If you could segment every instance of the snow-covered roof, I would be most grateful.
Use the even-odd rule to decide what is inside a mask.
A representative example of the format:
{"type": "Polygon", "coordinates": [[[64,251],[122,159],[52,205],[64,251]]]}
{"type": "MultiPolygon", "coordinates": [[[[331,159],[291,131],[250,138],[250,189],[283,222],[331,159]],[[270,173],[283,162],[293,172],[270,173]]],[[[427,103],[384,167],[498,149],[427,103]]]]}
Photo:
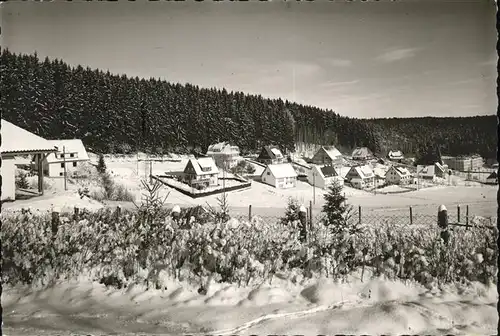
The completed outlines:
{"type": "Polygon", "coordinates": [[[341,153],[336,147],[332,146],[322,146],[320,150],[324,150],[329,157],[333,160],[338,158],[343,156],[342,155],[341,153]]]}
{"type": "Polygon", "coordinates": [[[418,165],[417,168],[417,175],[420,176],[427,176],[431,177],[435,175],[435,165],[428,165],[430,166],[422,165],[418,165]]]}
{"type": "Polygon", "coordinates": [[[13,124],[1,118],[1,133],[2,139],[0,147],[0,152],[4,153],[21,154],[25,153],[27,154],[32,153],[55,152],[56,150],[53,144],[52,144],[47,140],[13,124]]]}
{"type": "Polygon", "coordinates": [[[390,157],[388,158],[395,159],[402,159],[403,157],[403,153],[399,150],[395,151],[390,151],[388,155],[390,157]]]}
{"type": "Polygon", "coordinates": [[[374,174],[378,177],[385,178],[386,173],[385,169],[384,169],[380,167],[374,167],[372,170],[374,174]]]}
{"type": "Polygon", "coordinates": [[[443,172],[445,171],[445,167],[438,162],[436,162],[435,165],[437,168],[443,172]]]}
{"type": "Polygon", "coordinates": [[[193,158],[189,159],[189,161],[192,165],[197,175],[201,175],[216,174],[219,172],[214,160],[212,158],[208,157],[209,158],[199,158],[197,159],[193,158]],[[202,170],[203,168],[207,169],[208,167],[208,170],[204,171],[202,170]]]}
{"type": "Polygon", "coordinates": [[[351,169],[354,169],[361,178],[369,178],[374,177],[374,174],[372,169],[368,165],[365,165],[361,166],[356,166],[351,169]]]}
{"type": "Polygon", "coordinates": [[[265,169],[263,173],[268,169],[274,177],[277,178],[292,177],[296,177],[298,176],[295,170],[291,164],[287,163],[283,163],[281,164],[274,164],[268,165],[266,170],[265,169]]]}
{"type": "Polygon", "coordinates": [[[210,145],[207,151],[207,155],[213,154],[216,153],[235,154],[239,154],[239,147],[237,146],[232,145],[227,142],[222,142],[210,145]]]}
{"type": "Polygon", "coordinates": [[[273,154],[278,158],[282,157],[283,156],[281,152],[278,148],[272,148],[270,149],[273,154]]]}
{"type": "Polygon", "coordinates": [[[407,176],[411,175],[411,174],[408,169],[403,167],[399,167],[393,166],[394,171],[400,176],[407,176]]]}
{"type": "Polygon", "coordinates": [[[372,155],[371,151],[366,147],[361,147],[354,149],[354,151],[352,153],[352,157],[367,157],[372,155]]]}
{"type": "Polygon", "coordinates": [[[63,154],[63,149],[66,154],[64,159],[60,157],[56,157],[55,153],[52,153],[47,156],[47,162],[52,163],[66,161],[88,161],[89,157],[87,152],[83,143],[80,139],[66,139],[62,140],[47,140],[52,144],[58,148],[58,154],[63,154]],[[67,155],[69,154],[76,154],[75,158],[67,155]]]}

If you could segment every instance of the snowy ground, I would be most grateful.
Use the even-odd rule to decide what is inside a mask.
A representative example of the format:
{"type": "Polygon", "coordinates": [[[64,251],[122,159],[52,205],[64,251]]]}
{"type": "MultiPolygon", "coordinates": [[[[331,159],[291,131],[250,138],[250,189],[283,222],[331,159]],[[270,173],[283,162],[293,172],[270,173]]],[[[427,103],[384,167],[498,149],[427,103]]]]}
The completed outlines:
{"type": "MultiPolygon", "coordinates": [[[[400,194],[375,194],[345,186],[344,191],[349,203],[355,207],[361,206],[365,215],[374,212],[378,214],[408,215],[410,205],[415,215],[435,215],[439,205],[445,204],[451,212],[456,212],[457,205],[469,205],[470,214],[487,217],[496,215],[497,186],[489,186],[473,182],[467,182],[458,176],[452,176],[449,184],[435,186],[400,194]]],[[[313,212],[319,214],[323,203],[323,196],[325,191],[318,188],[313,189],[308,183],[299,181],[296,188],[280,190],[259,182],[253,181],[250,189],[236,191],[228,193],[228,199],[233,215],[248,215],[248,206],[252,204],[252,214],[264,217],[278,217],[282,215],[286,206],[288,197],[294,197],[306,205],[313,201],[313,212]]],[[[137,162],[137,158],[115,158],[110,157],[106,161],[108,169],[114,177],[115,181],[124,185],[131,192],[136,195],[136,201],[140,201],[141,197],[140,180],[145,179],[150,170],[149,164],[143,161],[137,162]]],[[[53,204],[60,207],[71,207],[72,202],[78,202],[83,208],[86,201],[79,200],[76,192],[78,185],[68,185],[70,192],[62,192],[62,178],[47,179],[52,189],[47,191],[44,197],[18,201],[4,204],[4,208],[18,208],[30,206],[37,208],[48,208],[53,204]]],[[[182,206],[210,204],[217,207],[219,194],[197,199],[193,199],[175,190],[164,190],[170,194],[166,202],[171,205],[177,204],[182,206]]],[[[152,169],[153,174],[162,175],[169,171],[178,171],[183,169],[187,161],[188,157],[181,157],[181,162],[154,162],[152,169]]],[[[89,203],[88,207],[94,208],[100,205],[89,203]]],[[[133,203],[124,205],[133,207],[133,203]]]]}
{"type": "Polygon", "coordinates": [[[257,288],[239,288],[233,285],[214,284],[209,287],[207,295],[199,295],[194,288],[169,280],[165,281],[166,290],[145,290],[141,285],[120,290],[107,288],[102,285],[84,280],[60,283],[48,289],[43,290],[11,288],[2,293],[4,335],[69,335],[110,334],[130,335],[134,333],[170,335],[191,334],[198,335],[309,334],[494,334],[497,328],[498,316],[496,309],[497,297],[496,287],[487,288],[478,284],[465,289],[452,286],[429,290],[416,285],[377,279],[361,282],[359,277],[351,277],[348,283],[340,284],[325,279],[298,284],[275,278],[272,284],[266,283],[257,288]]]}
{"type": "MultiPolygon", "coordinates": [[[[198,335],[305,334],[493,334],[497,331],[498,316],[496,305],[498,298],[496,288],[487,288],[477,285],[464,289],[453,286],[430,290],[411,283],[393,282],[386,280],[367,281],[370,275],[365,273],[364,283],[355,275],[345,284],[334,283],[329,280],[309,281],[296,283],[278,278],[257,288],[239,288],[233,285],[211,284],[206,295],[198,295],[196,289],[175,280],[164,279],[165,290],[148,290],[138,285],[123,290],[111,289],[84,279],[62,282],[48,289],[40,290],[29,288],[5,288],[2,294],[3,316],[3,335],[71,335],[108,334],[131,335],[135,333],[169,335],[192,334],[198,335]]],[[[444,203],[451,210],[458,204],[469,204],[472,215],[495,215],[497,187],[467,187],[458,180],[457,186],[439,186],[402,194],[377,195],[345,187],[345,192],[351,204],[382,215],[404,212],[413,205],[415,214],[424,213],[435,215],[438,205],[444,203]]],[[[247,213],[251,203],[253,213],[262,216],[282,216],[288,196],[293,196],[306,203],[313,199],[311,186],[301,181],[296,189],[281,191],[254,181],[251,190],[229,193],[229,202],[235,212],[247,213]]],[[[63,191],[61,179],[49,180],[51,188],[45,196],[4,204],[1,210],[27,207],[47,209],[53,206],[69,210],[75,206],[96,209],[104,205],[98,202],[79,198],[77,193],[78,185],[70,183],[68,191],[63,191]]],[[[111,159],[106,164],[117,182],[124,184],[140,198],[139,182],[149,170],[146,163],[111,159]]],[[[171,189],[168,203],[181,205],[210,203],[217,204],[216,196],[194,200],[171,189]]],[[[153,174],[163,174],[167,171],[183,169],[185,161],[179,163],[153,163],[153,174]]],[[[320,211],[323,191],[316,189],[315,211],[320,211]]]]}

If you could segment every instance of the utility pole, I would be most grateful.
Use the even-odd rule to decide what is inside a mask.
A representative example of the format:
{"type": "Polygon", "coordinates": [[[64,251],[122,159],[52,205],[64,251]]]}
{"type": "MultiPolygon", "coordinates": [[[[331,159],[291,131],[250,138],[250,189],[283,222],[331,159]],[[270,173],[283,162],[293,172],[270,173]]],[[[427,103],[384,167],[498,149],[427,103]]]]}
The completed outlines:
{"type": "Polygon", "coordinates": [[[153,161],[154,160],[150,159],[150,177],[149,181],[150,179],[150,184],[154,183],[153,182],[152,177],[152,171],[153,161]]]}
{"type": "Polygon", "coordinates": [[[313,171],[313,202],[315,205],[315,178],[316,174],[314,170],[313,171]]]}
{"type": "Polygon", "coordinates": [[[63,146],[63,158],[64,174],[64,188],[66,192],[67,190],[67,173],[66,168],[65,151],[65,146],[63,146]]]}

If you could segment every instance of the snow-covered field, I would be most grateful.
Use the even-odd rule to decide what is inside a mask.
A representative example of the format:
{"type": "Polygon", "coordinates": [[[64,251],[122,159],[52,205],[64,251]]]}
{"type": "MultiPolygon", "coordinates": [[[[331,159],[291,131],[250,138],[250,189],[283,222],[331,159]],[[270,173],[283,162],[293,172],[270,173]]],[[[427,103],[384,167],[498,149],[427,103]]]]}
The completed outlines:
{"type": "Polygon", "coordinates": [[[358,276],[352,276],[347,283],[337,283],[324,279],[294,284],[276,277],[271,284],[266,283],[257,288],[239,288],[235,285],[211,284],[206,295],[199,295],[195,289],[176,281],[164,280],[165,290],[147,290],[139,285],[120,290],[84,280],[62,282],[48,289],[38,290],[31,288],[8,289],[2,293],[4,335],[92,335],[111,334],[130,335],[135,333],[146,334],[177,335],[184,334],[201,335],[302,334],[307,335],[330,334],[494,334],[497,329],[498,315],[496,310],[497,296],[496,288],[477,284],[463,289],[451,284],[442,288],[427,289],[415,284],[407,284],[379,279],[361,282],[358,276]]]}
{"type": "MultiPolygon", "coordinates": [[[[469,205],[469,210],[471,214],[485,217],[496,216],[497,186],[489,186],[473,182],[467,182],[459,176],[452,176],[450,184],[432,186],[406,193],[380,194],[364,191],[345,186],[344,191],[349,203],[355,207],[361,206],[365,215],[372,212],[407,215],[410,205],[415,215],[436,215],[438,205],[445,204],[451,211],[455,211],[457,205],[469,205]]],[[[280,190],[259,182],[253,181],[250,189],[236,191],[228,193],[228,199],[230,207],[233,213],[243,215],[248,214],[248,207],[252,204],[252,213],[264,217],[276,217],[282,215],[289,197],[294,197],[306,205],[313,201],[313,209],[318,215],[323,204],[324,190],[317,188],[313,189],[308,183],[299,180],[296,188],[280,190]]],[[[115,181],[123,185],[136,196],[136,201],[140,201],[142,192],[140,188],[140,179],[145,179],[150,170],[149,163],[132,158],[117,158],[110,157],[105,161],[108,169],[112,174],[115,181]]],[[[69,190],[73,190],[73,195],[68,198],[68,194],[54,191],[63,189],[61,179],[54,179],[53,190],[48,190],[45,197],[32,199],[3,205],[7,208],[17,208],[31,206],[35,208],[47,208],[54,204],[60,207],[68,207],[75,198],[74,191],[79,187],[75,185],[68,185],[69,190]]],[[[216,195],[194,199],[175,190],[165,188],[164,192],[169,192],[167,203],[172,205],[177,204],[182,206],[210,204],[217,207],[220,195],[216,195]]],[[[181,162],[154,162],[151,171],[156,175],[162,175],[170,171],[178,171],[183,169],[188,159],[186,156],[180,156],[181,162]]],[[[90,204],[89,207],[94,207],[98,204],[90,204]]],[[[390,189],[399,187],[387,187],[390,189]]]]}

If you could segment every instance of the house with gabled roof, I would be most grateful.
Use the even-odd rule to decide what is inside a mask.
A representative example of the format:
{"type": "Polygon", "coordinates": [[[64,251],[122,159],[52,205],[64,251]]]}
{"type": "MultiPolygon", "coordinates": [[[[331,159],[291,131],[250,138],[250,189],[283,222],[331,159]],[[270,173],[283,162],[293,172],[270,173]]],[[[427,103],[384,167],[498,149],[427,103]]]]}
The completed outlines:
{"type": "Polygon", "coordinates": [[[238,146],[232,145],[228,142],[220,142],[209,146],[207,151],[206,156],[213,158],[217,166],[217,167],[229,169],[237,166],[238,162],[242,159],[240,155],[240,150],[238,146]]]}
{"type": "Polygon", "coordinates": [[[446,164],[442,164],[438,162],[437,162],[434,164],[435,168],[435,175],[440,178],[445,178],[448,171],[448,167],[446,164]]]}
{"type": "Polygon", "coordinates": [[[416,176],[419,179],[430,180],[432,181],[436,179],[435,169],[435,165],[417,165],[416,176]]]}
{"type": "Polygon", "coordinates": [[[266,167],[261,175],[261,181],[276,188],[281,189],[286,189],[296,187],[297,183],[297,178],[298,176],[292,165],[288,163],[282,163],[278,164],[271,164],[266,167]]]}
{"type": "Polygon", "coordinates": [[[401,162],[404,158],[404,157],[403,153],[399,150],[393,150],[395,151],[390,150],[387,156],[391,161],[396,161],[401,162]]]}
{"type": "Polygon", "coordinates": [[[47,140],[57,148],[58,152],[49,154],[45,159],[44,170],[44,174],[50,177],[60,177],[64,176],[65,168],[68,175],[74,173],[78,166],[85,162],[89,162],[89,157],[84,145],[80,139],[67,139],[63,140],[47,140]]]}
{"type": "Polygon", "coordinates": [[[285,159],[282,153],[278,147],[272,146],[264,146],[256,160],[256,161],[267,165],[272,164],[279,164],[285,162],[285,159]]]}
{"type": "Polygon", "coordinates": [[[352,159],[355,160],[361,160],[359,161],[365,160],[369,160],[374,158],[374,156],[372,152],[369,148],[365,147],[358,147],[354,149],[352,153],[352,159]]]}
{"type": "Polygon", "coordinates": [[[403,167],[391,166],[388,170],[385,176],[386,178],[386,183],[399,185],[410,184],[412,183],[412,175],[409,170],[403,167]]]}
{"type": "Polygon", "coordinates": [[[320,165],[329,165],[338,166],[342,165],[343,158],[341,153],[338,149],[333,146],[321,146],[317,152],[316,152],[311,160],[313,164],[320,165]]]}
{"type": "Polygon", "coordinates": [[[38,193],[43,195],[43,161],[48,154],[58,151],[49,141],[9,122],[1,118],[1,130],[2,140],[0,146],[0,150],[2,158],[1,171],[2,180],[1,195],[1,201],[14,201],[16,196],[15,176],[16,170],[16,156],[22,156],[33,155],[38,167],[38,193]]]}
{"type": "Polygon", "coordinates": [[[375,186],[375,175],[372,169],[369,165],[362,165],[358,166],[353,166],[349,171],[346,176],[346,180],[355,188],[362,189],[373,189],[375,186]]]}
{"type": "Polygon", "coordinates": [[[194,188],[202,189],[211,186],[218,186],[218,177],[219,171],[213,159],[209,157],[205,158],[190,158],[187,163],[185,169],[184,169],[182,178],[183,182],[189,185],[194,188]]]}
{"type": "Polygon", "coordinates": [[[308,183],[319,188],[323,189],[327,189],[332,183],[336,182],[340,185],[344,185],[344,180],[333,166],[329,165],[319,166],[321,165],[312,165],[307,174],[307,179],[308,183]]]}
{"type": "Polygon", "coordinates": [[[487,177],[485,183],[488,184],[494,184],[494,185],[498,184],[498,176],[496,171],[494,171],[487,177]]]}

